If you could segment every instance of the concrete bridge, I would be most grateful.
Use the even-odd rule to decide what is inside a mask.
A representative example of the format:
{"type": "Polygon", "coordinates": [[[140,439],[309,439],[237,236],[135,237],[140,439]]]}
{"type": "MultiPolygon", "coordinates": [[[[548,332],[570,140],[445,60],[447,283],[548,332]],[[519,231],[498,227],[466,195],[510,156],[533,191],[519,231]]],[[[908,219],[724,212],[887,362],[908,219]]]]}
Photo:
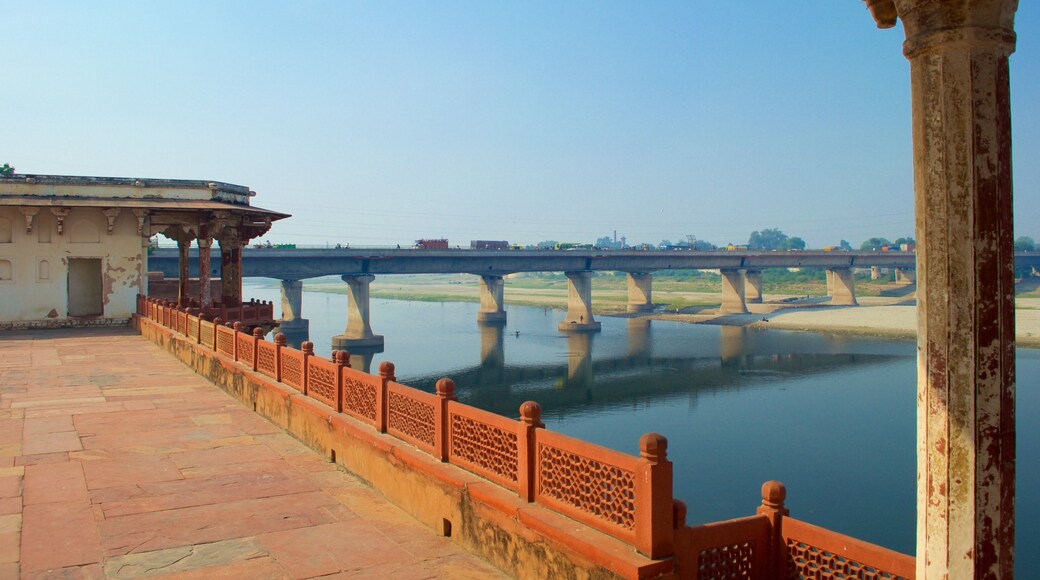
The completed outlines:
{"type": "MultiPolygon", "coordinates": [[[[440,274],[465,273],[480,276],[480,298],[479,323],[504,324],[504,275],[521,272],[563,272],[568,278],[568,312],[559,329],[563,332],[597,331],[601,327],[592,314],[592,273],[598,271],[620,271],[628,274],[628,312],[652,311],[652,272],[670,270],[716,269],[721,272],[723,285],[721,313],[748,313],[747,304],[762,302],[762,271],[767,268],[817,268],[826,269],[828,292],[834,305],[857,305],[852,268],[895,268],[897,280],[908,284],[914,281],[915,254],[900,252],[722,252],[570,250],[562,251],[522,250],[495,251],[462,249],[436,250],[341,248],[325,249],[290,249],[244,248],[241,276],[280,279],[282,284],[282,329],[291,332],[305,331],[309,323],[302,316],[302,279],[339,275],[349,286],[348,321],[344,334],[333,338],[335,348],[373,347],[383,344],[383,337],[373,333],[370,323],[369,286],[377,274],[440,274]]],[[[174,278],[179,275],[179,257],[176,249],[156,249],[149,257],[149,269],[174,278]]],[[[1021,266],[1040,266],[1040,253],[1018,253],[1015,262],[1021,266]]],[[[198,272],[198,254],[193,250],[189,256],[189,271],[198,272]]]]}

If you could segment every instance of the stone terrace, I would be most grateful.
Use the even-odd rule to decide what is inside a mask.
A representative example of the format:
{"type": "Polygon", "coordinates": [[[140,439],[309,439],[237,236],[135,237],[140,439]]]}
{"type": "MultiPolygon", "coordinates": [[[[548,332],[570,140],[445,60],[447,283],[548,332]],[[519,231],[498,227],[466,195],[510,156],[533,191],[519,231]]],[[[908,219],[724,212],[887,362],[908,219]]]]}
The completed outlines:
{"type": "Polygon", "coordinates": [[[129,328],[8,332],[0,335],[0,578],[119,578],[157,576],[184,578],[296,578],[321,577],[470,578],[502,577],[502,573],[417,522],[358,479],[334,465],[238,403],[176,359],[129,328]]]}

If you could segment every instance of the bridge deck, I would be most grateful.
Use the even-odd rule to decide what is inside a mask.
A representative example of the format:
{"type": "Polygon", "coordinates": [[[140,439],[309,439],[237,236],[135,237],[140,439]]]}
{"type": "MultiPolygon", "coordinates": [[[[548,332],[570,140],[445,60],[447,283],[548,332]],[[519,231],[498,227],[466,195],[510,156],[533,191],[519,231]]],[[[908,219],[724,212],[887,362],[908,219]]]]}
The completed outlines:
{"type": "Polygon", "coordinates": [[[178,578],[246,577],[283,578],[323,576],[347,571],[365,577],[500,577],[499,571],[418,523],[379,494],[228,397],[225,393],[128,328],[5,333],[0,341],[0,557],[0,578],[37,577],[52,569],[55,577],[119,578],[171,574],[178,578]]]}

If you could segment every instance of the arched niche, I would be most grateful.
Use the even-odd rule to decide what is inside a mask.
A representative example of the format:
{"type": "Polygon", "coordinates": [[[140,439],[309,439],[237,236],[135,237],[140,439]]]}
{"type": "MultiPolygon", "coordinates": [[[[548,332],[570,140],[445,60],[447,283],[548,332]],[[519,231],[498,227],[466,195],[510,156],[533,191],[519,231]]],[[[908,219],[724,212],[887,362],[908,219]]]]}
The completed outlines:
{"type": "Polygon", "coordinates": [[[51,268],[50,261],[46,259],[40,259],[37,265],[37,277],[38,281],[43,282],[49,282],[51,279],[51,268]]]}
{"type": "Polygon", "coordinates": [[[0,259],[0,281],[9,281],[13,280],[13,265],[11,260],[5,259],[0,259]]]}
{"type": "Polygon", "coordinates": [[[0,217],[0,243],[12,243],[12,224],[11,220],[5,217],[0,217]]]}
{"type": "Polygon", "coordinates": [[[101,230],[94,222],[88,219],[80,219],[73,222],[69,234],[69,239],[70,243],[100,243],[101,230]]]}
{"type": "Polygon", "coordinates": [[[42,212],[40,212],[34,219],[34,223],[33,228],[36,233],[38,243],[44,244],[48,244],[52,242],[53,232],[55,227],[54,220],[42,212]]]}

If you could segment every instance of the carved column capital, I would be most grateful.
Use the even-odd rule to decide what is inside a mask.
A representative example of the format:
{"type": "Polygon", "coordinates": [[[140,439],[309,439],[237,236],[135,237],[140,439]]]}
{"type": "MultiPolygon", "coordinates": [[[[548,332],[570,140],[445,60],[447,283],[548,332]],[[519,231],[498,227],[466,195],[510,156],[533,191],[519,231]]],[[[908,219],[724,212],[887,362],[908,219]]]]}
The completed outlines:
{"type": "Polygon", "coordinates": [[[894,0],[894,4],[905,31],[904,53],[910,60],[919,55],[954,49],[962,49],[974,52],[986,52],[1007,56],[1015,51],[1014,17],[1019,0],[959,0],[938,2],[933,0],[894,0]]]}
{"type": "Polygon", "coordinates": [[[138,235],[149,238],[151,237],[150,232],[148,236],[145,229],[146,221],[149,215],[149,211],[146,209],[131,209],[137,219],[138,223],[137,228],[138,235]]]}

